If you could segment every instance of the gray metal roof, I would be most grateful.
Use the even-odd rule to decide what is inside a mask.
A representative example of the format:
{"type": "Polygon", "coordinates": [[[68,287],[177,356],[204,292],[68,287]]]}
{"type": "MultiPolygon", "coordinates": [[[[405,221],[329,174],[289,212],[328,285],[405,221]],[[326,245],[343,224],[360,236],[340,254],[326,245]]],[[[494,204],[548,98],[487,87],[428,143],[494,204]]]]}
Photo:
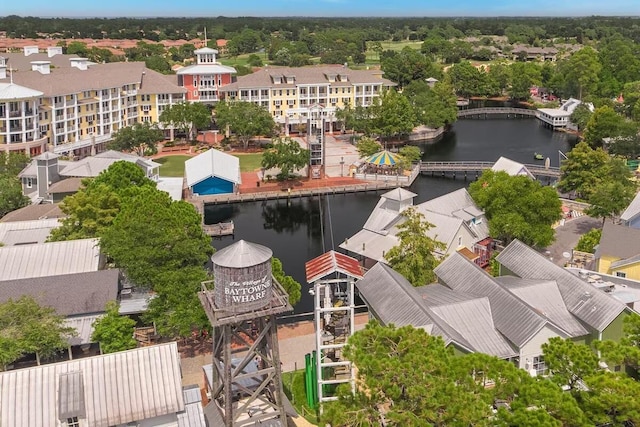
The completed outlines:
{"type": "Polygon", "coordinates": [[[86,414],[85,425],[93,427],[107,427],[180,412],[185,409],[184,398],[181,383],[180,361],[176,342],[103,355],[0,373],[0,425],[7,427],[63,427],[67,424],[60,421],[61,409],[80,408],[80,403],[68,399],[82,399],[77,389],[65,394],[66,403],[60,407],[61,377],[70,372],[81,372],[84,391],[84,402],[86,414]]]}
{"type": "Polygon", "coordinates": [[[614,224],[611,220],[606,220],[603,226],[601,238],[597,251],[597,259],[603,256],[616,257],[622,259],[629,258],[640,254],[640,229],[630,227],[618,224],[614,224]]]}
{"type": "Polygon", "coordinates": [[[571,337],[580,337],[590,333],[568,310],[562,298],[556,282],[547,280],[527,279],[518,278],[513,276],[503,276],[495,278],[496,282],[523,301],[539,314],[545,317],[555,325],[566,333],[571,337]]]}
{"type": "Polygon", "coordinates": [[[432,325],[433,320],[421,302],[421,297],[412,285],[401,275],[388,266],[382,263],[378,263],[365,274],[364,278],[356,282],[356,286],[361,296],[370,309],[381,323],[386,325],[393,324],[399,327],[409,325],[416,327],[432,325]]]}
{"type": "Polygon", "coordinates": [[[201,394],[199,386],[194,384],[195,385],[184,386],[183,391],[184,401],[185,407],[184,411],[178,413],[178,427],[206,427],[202,403],[201,394]]]}
{"type": "Polygon", "coordinates": [[[119,269],[109,269],[100,271],[50,276],[12,280],[0,281],[0,304],[10,299],[16,300],[25,295],[33,297],[39,304],[53,308],[59,315],[69,316],[104,312],[107,301],[116,300],[118,294],[119,276],[119,269]]]}
{"type": "Polygon", "coordinates": [[[237,268],[242,268],[257,265],[267,261],[272,257],[272,253],[271,249],[261,245],[241,240],[231,245],[218,251],[212,255],[211,259],[214,264],[222,267],[237,268]]]}
{"type": "Polygon", "coordinates": [[[339,247],[350,252],[381,262],[386,263],[384,256],[391,248],[398,245],[398,239],[393,235],[385,235],[364,229],[345,240],[339,247]]]}
{"type": "Polygon", "coordinates": [[[514,240],[497,257],[498,262],[519,277],[531,279],[555,280],[565,305],[573,315],[592,328],[598,331],[602,331],[625,309],[625,305],[603,292],[590,285],[563,268],[556,265],[531,248],[518,240],[514,240]]]}
{"type": "Polygon", "coordinates": [[[381,195],[380,197],[383,198],[396,201],[402,201],[411,200],[418,195],[414,193],[403,188],[400,187],[389,191],[381,195]]]}
{"type": "Polygon", "coordinates": [[[515,345],[521,347],[527,342],[547,323],[545,319],[535,313],[526,305],[499,285],[486,273],[475,264],[457,252],[450,255],[435,269],[435,273],[444,284],[453,290],[473,295],[487,297],[490,302],[492,315],[496,329],[515,345]]]}
{"type": "Polygon", "coordinates": [[[620,218],[623,221],[629,221],[633,219],[640,214],[640,193],[637,193],[633,200],[621,215],[620,218]]]}
{"type": "Polygon", "coordinates": [[[100,269],[104,261],[100,253],[98,239],[82,239],[76,240],[17,246],[0,247],[0,281],[78,273],[96,271],[100,269]]]}
{"type": "Polygon", "coordinates": [[[78,335],[67,338],[67,342],[73,346],[88,344],[95,342],[92,337],[94,331],[93,324],[96,320],[103,316],[103,314],[96,315],[68,317],[64,319],[64,325],[67,327],[71,327],[75,329],[78,335]]]}
{"type": "Polygon", "coordinates": [[[73,371],[60,374],[59,379],[58,419],[63,422],[72,417],[86,418],[86,414],[85,397],[83,375],[82,371],[73,371]]]}
{"type": "Polygon", "coordinates": [[[0,223],[0,241],[6,246],[12,246],[24,244],[39,243],[44,243],[49,236],[51,231],[55,228],[59,227],[60,224],[57,218],[15,222],[8,222],[0,223]]]}

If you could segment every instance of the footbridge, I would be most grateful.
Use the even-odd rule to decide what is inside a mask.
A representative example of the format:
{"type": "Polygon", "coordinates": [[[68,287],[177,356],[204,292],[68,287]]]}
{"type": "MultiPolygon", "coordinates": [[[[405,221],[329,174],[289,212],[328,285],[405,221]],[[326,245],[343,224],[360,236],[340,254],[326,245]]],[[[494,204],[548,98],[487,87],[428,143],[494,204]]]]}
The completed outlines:
{"type": "Polygon", "coordinates": [[[485,118],[490,115],[505,115],[509,117],[537,117],[537,110],[508,107],[484,107],[482,108],[460,109],[457,114],[458,118],[469,118],[474,117],[485,118]]]}
{"type": "MultiPolygon", "coordinates": [[[[452,174],[455,179],[457,175],[466,178],[470,175],[476,178],[486,169],[491,169],[496,162],[468,161],[460,162],[420,162],[420,173],[426,174],[446,176],[446,174],[452,174]]],[[[560,178],[560,169],[557,167],[545,167],[544,165],[530,164],[525,164],[525,166],[530,173],[537,177],[544,177],[556,180],[560,178]]]]}

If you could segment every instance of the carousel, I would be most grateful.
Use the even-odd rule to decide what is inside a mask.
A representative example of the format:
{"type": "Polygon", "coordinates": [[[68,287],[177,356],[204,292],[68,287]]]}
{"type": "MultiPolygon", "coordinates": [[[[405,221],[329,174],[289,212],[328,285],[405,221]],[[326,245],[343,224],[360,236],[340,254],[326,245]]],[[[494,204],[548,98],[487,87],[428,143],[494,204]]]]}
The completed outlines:
{"type": "Polygon", "coordinates": [[[384,150],[365,158],[362,162],[362,172],[369,174],[394,175],[401,174],[403,170],[399,156],[386,150],[384,150]]]}

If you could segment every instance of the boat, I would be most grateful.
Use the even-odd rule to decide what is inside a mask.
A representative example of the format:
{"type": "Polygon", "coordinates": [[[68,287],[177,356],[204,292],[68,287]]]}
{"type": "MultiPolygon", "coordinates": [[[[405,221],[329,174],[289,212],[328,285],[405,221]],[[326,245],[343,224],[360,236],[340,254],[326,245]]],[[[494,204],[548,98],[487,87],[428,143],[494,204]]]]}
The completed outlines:
{"type": "Polygon", "coordinates": [[[544,160],[544,156],[543,155],[536,152],[535,154],[534,152],[534,159],[537,160],[544,160]]]}

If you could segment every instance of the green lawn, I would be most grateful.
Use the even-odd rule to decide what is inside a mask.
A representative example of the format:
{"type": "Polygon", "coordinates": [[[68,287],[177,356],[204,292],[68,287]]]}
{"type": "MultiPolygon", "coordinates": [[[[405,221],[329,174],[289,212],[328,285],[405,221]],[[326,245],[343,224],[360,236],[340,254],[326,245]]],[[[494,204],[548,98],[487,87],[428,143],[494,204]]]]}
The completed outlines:
{"type": "MultiPolygon", "coordinates": [[[[173,155],[155,159],[154,161],[161,164],[159,171],[160,176],[169,177],[184,177],[184,164],[187,159],[191,158],[190,156],[180,155],[173,155]]],[[[232,154],[240,159],[240,166],[241,172],[251,172],[260,169],[262,158],[262,153],[251,153],[249,154],[232,154]]]]}
{"type": "Polygon", "coordinates": [[[176,155],[174,156],[168,156],[156,159],[154,161],[161,164],[159,171],[159,176],[170,177],[184,177],[184,164],[186,160],[190,158],[190,156],[182,155],[176,155]]]}
{"type": "Polygon", "coordinates": [[[283,390],[299,414],[303,416],[306,420],[315,425],[318,425],[318,420],[316,415],[316,411],[309,408],[306,402],[306,395],[304,381],[304,369],[292,372],[286,372],[282,374],[283,390]]]}

